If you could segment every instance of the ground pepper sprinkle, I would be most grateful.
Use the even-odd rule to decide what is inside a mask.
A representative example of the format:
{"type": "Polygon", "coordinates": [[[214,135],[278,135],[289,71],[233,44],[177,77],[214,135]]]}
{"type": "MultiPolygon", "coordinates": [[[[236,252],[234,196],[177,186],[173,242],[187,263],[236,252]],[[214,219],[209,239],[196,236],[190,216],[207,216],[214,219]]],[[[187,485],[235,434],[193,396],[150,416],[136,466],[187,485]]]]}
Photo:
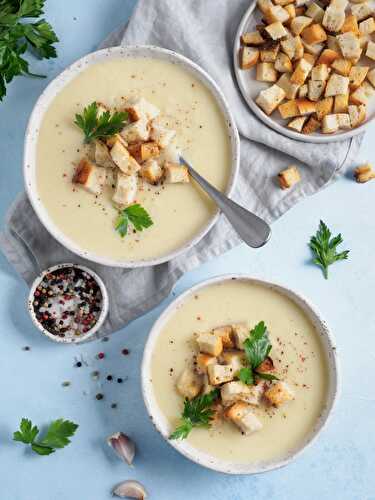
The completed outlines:
{"type": "Polygon", "coordinates": [[[68,267],[55,270],[45,275],[34,292],[33,307],[36,318],[45,330],[58,337],[78,337],[92,329],[98,321],[102,308],[102,294],[99,285],[91,275],[81,269],[73,267],[68,267]]]}

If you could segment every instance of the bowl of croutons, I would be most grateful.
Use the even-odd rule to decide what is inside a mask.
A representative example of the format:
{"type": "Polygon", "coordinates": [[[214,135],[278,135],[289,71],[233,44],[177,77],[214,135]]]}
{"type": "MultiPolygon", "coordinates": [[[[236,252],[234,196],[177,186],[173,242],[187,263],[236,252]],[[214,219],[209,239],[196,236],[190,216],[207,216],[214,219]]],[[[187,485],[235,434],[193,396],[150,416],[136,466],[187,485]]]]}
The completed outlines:
{"type": "Polygon", "coordinates": [[[340,0],[325,1],[287,0],[257,0],[248,9],[241,22],[236,35],[234,47],[234,64],[238,85],[248,105],[255,114],[269,126],[284,135],[301,141],[322,143],[346,139],[362,132],[364,128],[375,115],[375,64],[375,30],[374,9],[371,2],[340,0]]]}
{"type": "Polygon", "coordinates": [[[338,366],[334,340],[326,324],[315,307],[297,293],[284,286],[243,275],[228,275],[212,278],[193,287],[174,300],[154,324],[145,347],[142,366],[142,384],[144,400],[153,424],[170,445],[189,459],[203,466],[228,474],[251,474],[264,472],[287,465],[314,441],[326,425],[337,400],[339,384],[338,366]]]}

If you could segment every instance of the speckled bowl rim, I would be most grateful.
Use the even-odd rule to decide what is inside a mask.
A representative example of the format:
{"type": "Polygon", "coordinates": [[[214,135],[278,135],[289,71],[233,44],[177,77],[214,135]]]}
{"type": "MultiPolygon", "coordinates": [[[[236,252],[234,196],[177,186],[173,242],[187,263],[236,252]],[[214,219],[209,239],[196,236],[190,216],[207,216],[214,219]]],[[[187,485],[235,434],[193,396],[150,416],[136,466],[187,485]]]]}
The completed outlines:
{"type": "Polygon", "coordinates": [[[29,120],[26,132],[24,146],[24,178],[25,188],[29,199],[37,215],[42,223],[55,239],[72,252],[84,258],[97,263],[108,266],[127,268],[133,268],[151,266],[169,261],[186,252],[196,245],[210,230],[218,220],[220,214],[219,210],[210,218],[205,226],[190,240],[180,247],[160,257],[141,260],[122,260],[112,259],[83,249],[64,234],[49,216],[47,211],[38,195],[36,179],[36,158],[38,134],[44,115],[50,104],[59,91],[87,67],[95,63],[111,59],[135,57],[144,58],[154,58],[168,61],[181,66],[199,80],[212,94],[225,120],[230,141],[231,149],[231,170],[225,192],[229,197],[233,192],[239,169],[240,143],[238,131],[228,103],[224,95],[216,83],[205,70],[189,59],[173,51],[154,46],[137,46],[115,47],[104,49],[86,55],[68,67],[49,84],[36,102],[29,120]]]}
{"type": "Polygon", "coordinates": [[[51,267],[43,271],[36,277],[31,286],[28,298],[27,307],[33,323],[40,332],[51,340],[58,343],[73,344],[78,344],[93,336],[100,328],[103,324],[107,316],[109,308],[109,301],[107,289],[103,281],[96,272],[84,266],[72,263],[63,263],[51,267]],[[37,319],[34,311],[33,304],[34,293],[41,280],[43,279],[45,275],[59,269],[67,268],[72,267],[85,271],[93,277],[99,286],[102,296],[102,305],[99,317],[93,328],[80,337],[74,338],[68,338],[55,336],[43,327],[37,319]]]}
{"type": "Polygon", "coordinates": [[[303,142],[321,144],[344,141],[360,134],[364,132],[366,128],[373,119],[373,117],[367,118],[365,122],[359,126],[348,131],[331,134],[325,134],[321,133],[306,135],[295,131],[282,125],[269,116],[259,107],[248,93],[244,80],[244,71],[240,69],[238,62],[238,54],[241,46],[240,37],[243,33],[250,19],[253,15],[257,2],[253,1],[248,8],[241,20],[236,33],[233,46],[233,64],[238,86],[245,101],[254,114],[268,126],[284,136],[303,142]]]}
{"type": "Polygon", "coordinates": [[[283,285],[242,274],[231,274],[218,276],[204,281],[187,290],[174,300],[165,310],[154,324],[150,332],[144,351],[141,370],[142,390],[144,401],[151,420],[157,430],[168,443],[184,456],[200,465],[213,470],[229,474],[254,474],[266,472],[285,466],[295,459],[309,446],[315,441],[320,433],[326,426],[332,414],[340,392],[341,381],[335,341],[327,325],[316,308],[305,297],[283,285]],[[228,461],[220,460],[195,448],[186,441],[167,440],[171,430],[169,422],[158,406],[152,387],[151,379],[151,360],[156,341],[164,326],[179,306],[200,290],[214,284],[222,283],[233,280],[239,280],[273,289],[286,296],[294,302],[304,311],[312,322],[321,338],[323,349],[326,355],[329,375],[329,385],[326,404],[322,413],[312,430],[298,448],[289,452],[285,457],[269,461],[255,462],[247,464],[241,464],[228,461]]]}

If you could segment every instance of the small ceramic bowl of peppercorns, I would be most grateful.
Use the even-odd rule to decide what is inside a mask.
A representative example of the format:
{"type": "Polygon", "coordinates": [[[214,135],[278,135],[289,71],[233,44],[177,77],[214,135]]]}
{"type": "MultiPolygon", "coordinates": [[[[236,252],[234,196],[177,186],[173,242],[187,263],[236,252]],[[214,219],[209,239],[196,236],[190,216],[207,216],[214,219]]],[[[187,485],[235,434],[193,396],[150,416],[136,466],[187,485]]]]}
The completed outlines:
{"type": "Polygon", "coordinates": [[[65,343],[79,343],[94,335],[102,325],[108,313],[108,293],[102,280],[95,272],[81,265],[67,263],[54,266],[42,272],[35,280],[31,288],[28,303],[28,309],[34,324],[41,332],[53,341],[65,343]]]}

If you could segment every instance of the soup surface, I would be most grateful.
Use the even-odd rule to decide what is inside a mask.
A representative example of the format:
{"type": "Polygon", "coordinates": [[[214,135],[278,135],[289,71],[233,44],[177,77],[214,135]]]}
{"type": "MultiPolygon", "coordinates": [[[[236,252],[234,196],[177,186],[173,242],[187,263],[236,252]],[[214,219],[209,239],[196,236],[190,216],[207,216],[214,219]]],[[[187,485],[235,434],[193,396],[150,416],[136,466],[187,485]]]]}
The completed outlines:
{"type": "Polygon", "coordinates": [[[223,283],[211,285],[200,290],[179,307],[164,327],[156,342],[151,366],[152,386],[159,407],[170,423],[171,431],[178,425],[183,406],[183,398],[177,393],[176,382],[183,369],[192,362],[192,358],[197,351],[193,337],[194,332],[203,332],[220,325],[246,321],[251,328],[263,319],[268,327],[272,347],[271,355],[275,364],[277,374],[290,385],[295,393],[295,400],[288,403],[278,409],[271,407],[265,411],[264,407],[254,408],[254,412],[264,426],[261,430],[245,437],[232,423],[226,421],[210,429],[194,429],[187,438],[191,445],[217,458],[237,463],[250,463],[281,458],[299,446],[313,428],[326,403],[328,373],[326,357],[317,332],[305,313],[291,300],[274,289],[240,280],[231,280],[223,283]]]}
{"type": "Polygon", "coordinates": [[[90,66],[73,79],[54,99],[45,115],[40,129],[37,151],[37,186],[39,196],[53,222],[66,236],[83,250],[111,259],[135,261],[163,256],[183,246],[205,227],[215,212],[214,206],[194,183],[157,186],[146,185],[140,189],[136,199],[149,213],[155,224],[143,232],[128,234],[123,240],[114,229],[114,223],[118,213],[112,202],[112,191],[108,186],[98,198],[82,189],[73,186],[71,181],[75,167],[84,154],[83,135],[80,129],[74,125],[75,113],[82,113],[83,108],[95,100],[119,109],[126,98],[143,97],[158,107],[176,133],[176,144],[197,170],[219,189],[224,191],[228,183],[231,169],[230,141],[225,120],[213,96],[203,84],[179,65],[155,59],[140,58],[122,59],[118,58],[90,66]]]}

